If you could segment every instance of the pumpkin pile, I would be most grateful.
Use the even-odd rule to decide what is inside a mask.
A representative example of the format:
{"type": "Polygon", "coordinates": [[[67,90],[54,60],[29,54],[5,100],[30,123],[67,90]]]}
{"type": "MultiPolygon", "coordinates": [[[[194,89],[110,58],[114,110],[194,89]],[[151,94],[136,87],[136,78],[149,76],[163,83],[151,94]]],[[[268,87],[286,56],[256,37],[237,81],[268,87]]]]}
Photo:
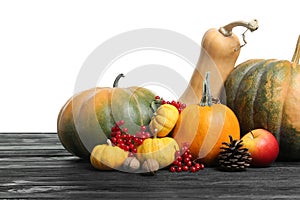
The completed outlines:
{"type": "MultiPolygon", "coordinates": [[[[148,128],[144,125],[134,134],[129,133],[128,127],[121,127],[125,124],[125,120],[121,120],[114,125],[111,129],[110,141],[108,138],[108,144],[100,144],[94,147],[93,151],[91,152],[90,159],[91,164],[96,168],[102,170],[109,170],[116,169],[122,171],[140,173],[148,173],[152,174],[159,169],[164,168],[172,164],[175,158],[175,154],[179,149],[177,142],[172,137],[158,136],[158,130],[155,128],[153,133],[148,132],[148,128]]],[[[163,114],[169,113],[164,111],[164,109],[170,109],[168,105],[159,107],[160,115],[163,118],[167,117],[163,114]]],[[[158,115],[153,115],[150,124],[157,119],[158,115]]],[[[159,126],[166,127],[170,125],[169,121],[167,125],[160,123],[159,126]]],[[[178,113],[177,108],[171,105],[175,111],[178,113]]]]}
{"type": "MultiPolygon", "coordinates": [[[[218,29],[211,29],[206,32],[202,41],[202,49],[199,59],[188,86],[178,101],[166,101],[148,89],[141,87],[118,88],[118,83],[123,74],[119,75],[115,80],[113,88],[96,87],[79,93],[70,98],[62,108],[59,114],[57,123],[59,139],[65,148],[74,155],[89,160],[94,167],[100,170],[118,170],[128,172],[154,174],[157,170],[168,168],[173,172],[188,171],[195,172],[205,166],[215,166],[221,164],[227,168],[243,169],[250,165],[250,154],[242,145],[241,136],[256,128],[265,128],[274,134],[280,144],[280,150],[279,159],[292,160],[300,160],[300,124],[298,120],[300,111],[297,103],[300,99],[300,68],[299,64],[300,50],[300,36],[292,62],[279,60],[249,60],[235,67],[235,63],[242,47],[237,36],[232,33],[232,29],[237,26],[245,26],[247,30],[254,31],[258,28],[257,21],[248,22],[234,22],[218,29]],[[226,100],[229,106],[222,104],[226,100]]],[[[246,43],[243,33],[243,39],[246,43]]]]}

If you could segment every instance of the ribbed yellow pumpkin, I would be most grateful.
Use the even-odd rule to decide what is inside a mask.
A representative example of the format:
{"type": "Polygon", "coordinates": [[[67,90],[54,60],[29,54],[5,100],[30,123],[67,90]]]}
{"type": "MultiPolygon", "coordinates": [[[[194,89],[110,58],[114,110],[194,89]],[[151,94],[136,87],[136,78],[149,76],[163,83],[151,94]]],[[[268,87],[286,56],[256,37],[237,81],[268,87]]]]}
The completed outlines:
{"type": "Polygon", "coordinates": [[[164,137],[168,135],[172,130],[176,124],[177,121],[179,116],[179,112],[175,106],[168,104],[164,104],[160,106],[154,114],[149,125],[150,131],[154,134],[156,129],[157,131],[157,136],[160,137],[164,137]]]}
{"type": "Polygon", "coordinates": [[[137,148],[137,152],[136,157],[140,160],[142,164],[145,160],[150,159],[155,159],[159,164],[160,168],[162,168],[166,167],[172,163],[174,163],[173,162],[175,158],[175,152],[180,149],[177,143],[173,138],[169,137],[158,138],[154,137],[155,138],[151,138],[145,139],[143,143],[137,148]]]}
{"type": "Polygon", "coordinates": [[[106,170],[121,169],[122,166],[124,162],[128,156],[129,152],[125,151],[117,146],[112,146],[110,140],[108,140],[108,144],[104,144],[98,145],[94,147],[90,156],[90,161],[93,167],[94,167],[100,170],[106,170]]]}

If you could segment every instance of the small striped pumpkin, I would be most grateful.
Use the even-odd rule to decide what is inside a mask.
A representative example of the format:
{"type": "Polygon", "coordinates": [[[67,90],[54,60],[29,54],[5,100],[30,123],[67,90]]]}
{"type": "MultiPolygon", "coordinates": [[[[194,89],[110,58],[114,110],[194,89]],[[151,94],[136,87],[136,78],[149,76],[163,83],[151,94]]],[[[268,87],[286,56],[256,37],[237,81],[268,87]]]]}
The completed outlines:
{"type": "Polygon", "coordinates": [[[299,63],[300,51],[300,36],[299,36],[295,52],[293,57],[292,62],[285,60],[265,59],[255,59],[249,60],[238,65],[230,74],[225,84],[228,106],[234,111],[238,118],[241,128],[241,136],[254,129],[259,128],[263,128],[272,132],[277,139],[280,145],[280,153],[278,159],[280,160],[293,161],[300,160],[300,67],[299,63]]]}

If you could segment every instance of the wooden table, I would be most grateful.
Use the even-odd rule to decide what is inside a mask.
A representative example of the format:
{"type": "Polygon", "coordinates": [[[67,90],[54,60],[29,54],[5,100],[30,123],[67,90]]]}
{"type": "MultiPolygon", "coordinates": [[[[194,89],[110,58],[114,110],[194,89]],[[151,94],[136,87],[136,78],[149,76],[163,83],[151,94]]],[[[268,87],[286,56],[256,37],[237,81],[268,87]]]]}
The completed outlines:
{"type": "Polygon", "coordinates": [[[106,172],[95,170],[88,162],[73,156],[64,149],[59,140],[56,133],[0,133],[0,199],[88,199],[92,198],[103,199],[172,199],[170,198],[214,199],[300,199],[300,163],[284,163],[276,162],[271,167],[265,168],[250,168],[243,172],[221,172],[213,168],[206,168],[202,171],[195,173],[172,173],[167,170],[161,170],[157,172],[155,176],[146,176],[139,174],[133,174],[116,171],[106,172]]]}

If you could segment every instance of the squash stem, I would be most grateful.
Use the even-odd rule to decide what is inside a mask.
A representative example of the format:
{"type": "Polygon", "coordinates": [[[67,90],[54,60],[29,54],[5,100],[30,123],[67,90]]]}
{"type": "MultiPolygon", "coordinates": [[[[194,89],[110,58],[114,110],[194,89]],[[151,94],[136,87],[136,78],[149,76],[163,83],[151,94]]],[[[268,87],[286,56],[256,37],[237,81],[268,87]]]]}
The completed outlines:
{"type": "Polygon", "coordinates": [[[293,62],[297,64],[299,64],[300,52],[300,35],[299,35],[297,43],[294,54],[292,59],[292,63],[293,62]]]}
{"type": "Polygon", "coordinates": [[[121,74],[118,75],[115,80],[113,84],[113,88],[119,87],[118,86],[119,80],[123,77],[125,77],[125,75],[121,73],[121,74]]]}
{"type": "Polygon", "coordinates": [[[157,138],[158,130],[157,128],[154,129],[153,138],[157,138]]]}
{"type": "Polygon", "coordinates": [[[210,84],[210,72],[206,72],[205,80],[203,82],[203,87],[202,98],[200,104],[200,106],[212,106],[213,102],[212,104],[212,98],[210,84]]]}
{"type": "Polygon", "coordinates": [[[108,140],[106,141],[109,146],[113,146],[113,145],[110,139],[106,139],[108,140]]]}
{"type": "Polygon", "coordinates": [[[239,21],[233,22],[228,24],[224,26],[219,29],[219,32],[225,36],[226,37],[228,37],[232,35],[232,29],[237,26],[241,26],[245,27],[252,32],[258,29],[258,21],[255,19],[253,19],[253,20],[249,22],[239,21]]]}

